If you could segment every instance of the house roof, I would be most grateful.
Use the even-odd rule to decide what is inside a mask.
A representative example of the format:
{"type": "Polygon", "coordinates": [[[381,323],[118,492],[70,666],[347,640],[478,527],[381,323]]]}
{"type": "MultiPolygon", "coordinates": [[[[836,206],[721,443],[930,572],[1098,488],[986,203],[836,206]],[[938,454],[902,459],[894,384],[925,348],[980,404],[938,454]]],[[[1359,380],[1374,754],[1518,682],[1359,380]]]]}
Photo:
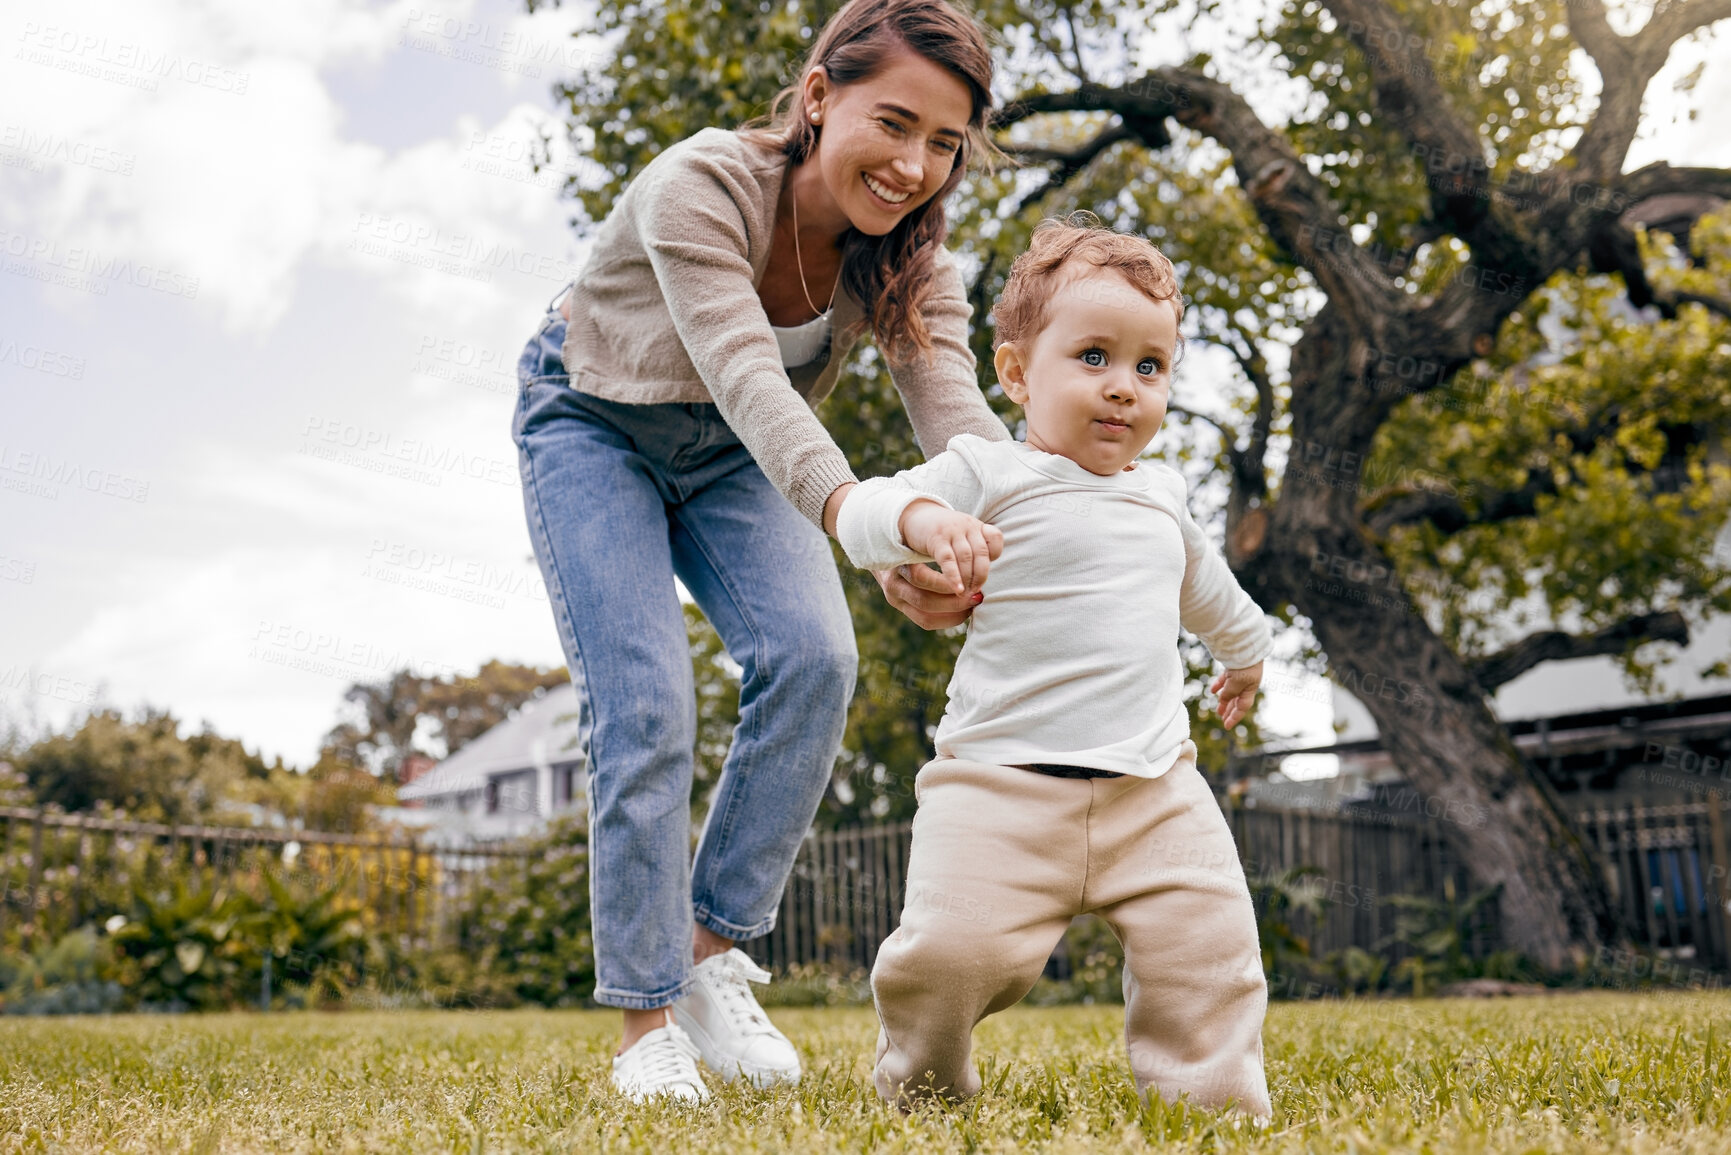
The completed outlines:
{"type": "Polygon", "coordinates": [[[542,697],[525,702],[516,713],[397,791],[400,801],[464,793],[484,789],[489,779],[510,772],[587,760],[577,745],[579,700],[575,687],[568,682],[547,691],[542,697]]]}

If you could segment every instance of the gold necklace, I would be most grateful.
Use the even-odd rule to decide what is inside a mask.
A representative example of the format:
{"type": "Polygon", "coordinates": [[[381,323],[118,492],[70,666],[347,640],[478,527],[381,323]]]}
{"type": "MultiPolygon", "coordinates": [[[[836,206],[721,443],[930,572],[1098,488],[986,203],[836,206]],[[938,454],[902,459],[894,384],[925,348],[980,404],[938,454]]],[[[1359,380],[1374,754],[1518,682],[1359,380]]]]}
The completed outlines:
{"type": "Polygon", "coordinates": [[[824,310],[819,311],[810,296],[803,270],[803,263],[800,255],[798,218],[797,217],[797,190],[791,192],[793,209],[793,220],[795,231],[794,241],[796,250],[796,264],[803,293],[809,306],[819,317],[826,316],[833,307],[834,297],[839,286],[840,272],[839,268],[828,305],[824,310]]]}

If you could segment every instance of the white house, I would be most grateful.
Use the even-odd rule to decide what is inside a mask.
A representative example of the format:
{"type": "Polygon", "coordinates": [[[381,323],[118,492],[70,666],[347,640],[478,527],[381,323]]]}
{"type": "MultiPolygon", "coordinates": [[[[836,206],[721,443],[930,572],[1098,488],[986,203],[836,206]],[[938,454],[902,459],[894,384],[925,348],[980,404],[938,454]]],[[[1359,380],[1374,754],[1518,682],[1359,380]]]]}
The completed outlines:
{"type": "Polygon", "coordinates": [[[569,682],[523,704],[515,714],[472,741],[422,775],[398,788],[397,799],[438,817],[428,825],[437,838],[454,842],[511,838],[533,831],[553,814],[584,806],[587,758],[578,741],[588,711],[569,682]]]}

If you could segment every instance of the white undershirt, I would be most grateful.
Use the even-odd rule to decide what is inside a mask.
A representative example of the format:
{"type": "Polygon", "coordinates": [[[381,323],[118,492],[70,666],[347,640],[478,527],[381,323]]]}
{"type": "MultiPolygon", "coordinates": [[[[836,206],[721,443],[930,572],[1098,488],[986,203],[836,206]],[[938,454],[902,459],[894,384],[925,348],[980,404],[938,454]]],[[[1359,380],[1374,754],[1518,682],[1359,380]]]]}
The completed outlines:
{"type": "Polygon", "coordinates": [[[917,496],[929,496],[996,526],[1004,536],[1002,555],[990,564],[983,603],[974,608],[948,690],[949,701],[934,738],[938,755],[1005,765],[1057,762],[1156,778],[1172,766],[1189,731],[1178,645],[1180,626],[1195,632],[1227,668],[1248,667],[1268,655],[1272,642],[1269,624],[1188,512],[1184,477],[1169,466],[1145,460],[1111,476],[1096,475],[1070,459],[1015,441],[993,441],[960,433],[942,454],[892,476],[867,479],[847,493],[837,518],[837,536],[854,565],[875,570],[928,558],[906,547],[898,528],[901,511],[917,496]]]}
{"type": "Polygon", "coordinates": [[[771,326],[779,347],[784,368],[791,368],[811,363],[824,348],[829,338],[830,312],[825,312],[805,324],[789,327],[771,326]]]}

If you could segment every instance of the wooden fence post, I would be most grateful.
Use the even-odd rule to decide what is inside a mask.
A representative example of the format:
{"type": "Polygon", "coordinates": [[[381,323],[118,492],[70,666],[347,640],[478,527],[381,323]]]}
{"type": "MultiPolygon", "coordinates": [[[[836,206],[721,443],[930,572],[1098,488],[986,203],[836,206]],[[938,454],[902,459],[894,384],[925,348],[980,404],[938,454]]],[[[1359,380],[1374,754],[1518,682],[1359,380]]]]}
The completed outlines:
{"type": "Polygon", "coordinates": [[[46,813],[45,807],[38,806],[32,831],[30,872],[27,890],[28,912],[22,930],[27,945],[32,943],[37,927],[37,911],[40,900],[39,891],[43,870],[42,862],[43,852],[42,847],[46,813]]]}

